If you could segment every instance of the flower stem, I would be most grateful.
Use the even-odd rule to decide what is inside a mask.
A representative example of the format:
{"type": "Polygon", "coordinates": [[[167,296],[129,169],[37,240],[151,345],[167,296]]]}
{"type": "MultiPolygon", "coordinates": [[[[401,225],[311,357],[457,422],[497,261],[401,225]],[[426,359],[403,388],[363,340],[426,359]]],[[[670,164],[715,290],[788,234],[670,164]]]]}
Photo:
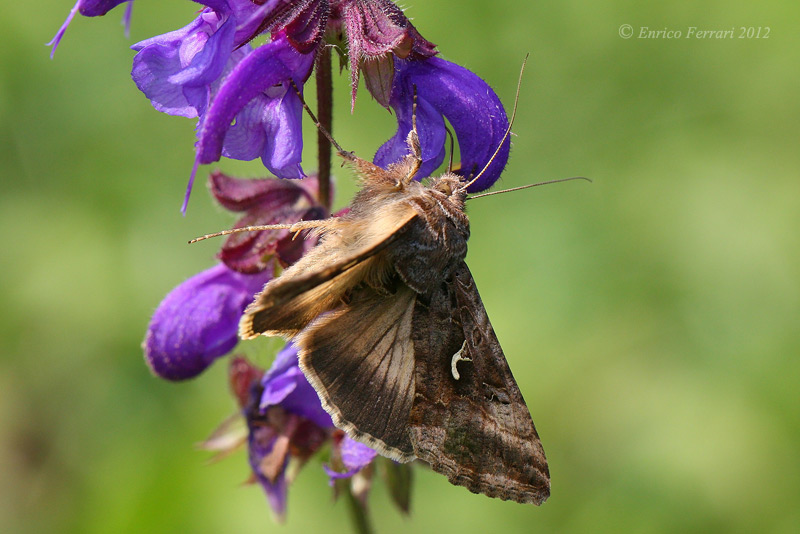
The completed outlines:
{"type": "Polygon", "coordinates": [[[356,498],[352,493],[348,487],[343,492],[349,508],[353,529],[356,534],[374,534],[365,505],[356,498]]]}
{"type": "MultiPolygon", "coordinates": [[[[331,52],[329,47],[323,47],[316,58],[316,66],[317,114],[319,122],[323,128],[332,135],[332,69],[331,52]]],[[[332,149],[329,141],[322,132],[318,130],[317,134],[318,144],[318,179],[319,189],[318,193],[320,203],[329,210],[331,206],[330,189],[330,178],[332,149]]]]}

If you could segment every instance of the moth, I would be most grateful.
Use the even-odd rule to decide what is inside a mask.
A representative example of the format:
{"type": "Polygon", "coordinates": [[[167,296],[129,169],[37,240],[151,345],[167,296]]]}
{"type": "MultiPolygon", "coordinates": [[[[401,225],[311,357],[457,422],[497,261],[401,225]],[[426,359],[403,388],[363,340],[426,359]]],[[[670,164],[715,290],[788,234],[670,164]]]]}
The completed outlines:
{"type": "Polygon", "coordinates": [[[454,484],[491,497],[540,505],[549,495],[549,470],[542,445],[525,402],[511,372],[466,263],[469,221],[465,211],[466,181],[449,171],[425,185],[413,179],[421,164],[421,151],[415,123],[407,139],[410,154],[385,170],[344,150],[328,135],[340,154],[355,170],[362,185],[344,216],[280,226],[294,232],[310,229],[320,237],[319,244],[267,285],[247,308],[238,326],[241,339],[278,335],[291,340],[299,347],[299,364],[335,424],[354,439],[401,463],[421,459],[454,484]]]}

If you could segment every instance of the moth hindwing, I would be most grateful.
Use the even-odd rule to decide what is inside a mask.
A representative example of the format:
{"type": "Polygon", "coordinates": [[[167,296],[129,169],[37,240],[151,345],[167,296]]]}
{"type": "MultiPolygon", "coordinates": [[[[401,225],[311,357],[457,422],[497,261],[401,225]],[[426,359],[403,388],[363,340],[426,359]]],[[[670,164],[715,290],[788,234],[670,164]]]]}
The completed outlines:
{"type": "Polygon", "coordinates": [[[319,222],[320,243],[275,280],[270,281],[245,312],[240,324],[240,336],[279,335],[292,339],[299,347],[300,366],[336,425],[353,438],[397,461],[423,460],[454,483],[488,496],[540,505],[549,495],[549,474],[546,459],[529,411],[512,375],[464,259],[470,224],[464,210],[466,192],[462,178],[449,172],[425,185],[411,180],[419,166],[418,148],[410,140],[411,154],[385,171],[348,153],[341,153],[355,166],[363,184],[345,215],[319,222]]]}

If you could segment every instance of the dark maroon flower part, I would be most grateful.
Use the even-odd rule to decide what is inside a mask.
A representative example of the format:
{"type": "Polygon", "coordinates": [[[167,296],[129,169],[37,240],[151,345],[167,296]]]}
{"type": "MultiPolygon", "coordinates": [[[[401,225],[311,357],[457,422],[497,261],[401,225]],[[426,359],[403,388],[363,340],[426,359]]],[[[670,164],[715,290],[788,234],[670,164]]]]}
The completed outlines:
{"type": "MultiPolygon", "coordinates": [[[[229,210],[245,214],[234,224],[234,228],[259,225],[288,224],[303,220],[321,219],[328,216],[327,210],[318,203],[317,179],[313,175],[303,180],[253,179],[237,179],[215,170],[209,177],[209,189],[220,205],[229,210]]],[[[301,234],[296,237],[287,230],[263,230],[230,234],[217,257],[231,269],[243,273],[255,273],[269,269],[273,271],[278,267],[284,268],[298,260],[305,252],[316,244],[316,239],[301,234]]]]}

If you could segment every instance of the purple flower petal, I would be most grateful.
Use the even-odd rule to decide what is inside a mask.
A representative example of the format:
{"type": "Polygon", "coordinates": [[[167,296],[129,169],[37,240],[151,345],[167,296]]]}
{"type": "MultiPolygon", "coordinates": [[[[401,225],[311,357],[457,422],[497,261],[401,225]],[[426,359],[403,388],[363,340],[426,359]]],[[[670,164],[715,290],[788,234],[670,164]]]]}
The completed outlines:
{"type": "Polygon", "coordinates": [[[287,178],[298,178],[303,176],[299,165],[302,146],[302,133],[300,128],[301,108],[293,89],[288,82],[293,79],[299,86],[309,75],[313,64],[314,54],[299,54],[289,43],[283,33],[272,41],[259,47],[240,62],[225,79],[199,126],[196,161],[205,164],[217,161],[224,151],[234,157],[253,158],[261,154],[263,163],[277,176],[287,178]],[[234,131],[229,142],[226,137],[235,118],[244,125],[234,131]],[[246,108],[256,97],[261,97],[250,107],[246,108]],[[256,136],[256,141],[250,140],[248,136],[256,136]],[[271,139],[278,133],[279,139],[271,139]],[[258,128],[264,129],[259,135],[258,128]]]}
{"type": "MultiPolygon", "coordinates": [[[[502,140],[508,127],[508,120],[501,102],[492,89],[480,78],[470,71],[455,64],[436,57],[423,60],[395,60],[396,70],[391,104],[398,117],[398,132],[378,150],[374,162],[384,167],[397,161],[399,157],[407,153],[405,139],[411,127],[410,120],[415,85],[418,96],[418,128],[422,144],[424,164],[423,169],[429,173],[433,170],[435,158],[430,155],[438,154],[443,150],[445,137],[441,116],[446,117],[455,130],[462,159],[460,173],[469,178],[482,171],[502,142],[502,148],[481,178],[469,188],[470,192],[481,191],[491,186],[499,177],[508,159],[510,139],[502,140]],[[440,116],[434,120],[431,110],[440,116]],[[425,133],[426,129],[442,133],[425,133]]],[[[418,177],[424,177],[427,173],[421,172],[418,177]]]]}
{"type": "Polygon", "coordinates": [[[297,348],[293,345],[287,345],[283,350],[279,352],[272,366],[262,379],[264,390],[260,403],[260,409],[264,411],[271,406],[279,405],[287,411],[309,419],[321,427],[326,428],[333,427],[332,419],[322,407],[318,396],[316,392],[306,379],[298,365],[297,348]]]}
{"type": "Polygon", "coordinates": [[[339,443],[334,446],[339,448],[339,455],[346,472],[338,472],[334,470],[327,465],[323,465],[323,469],[330,478],[330,486],[337,479],[349,478],[371,463],[378,454],[376,451],[365,445],[350,438],[346,434],[339,443]]]}
{"type": "Polygon", "coordinates": [[[81,15],[88,17],[102,16],[115,7],[120,4],[128,1],[132,2],[134,0],[78,0],[79,8],[81,15]]]}
{"type": "Polygon", "coordinates": [[[52,60],[63,36],[79,8],[81,0],[78,0],[69,12],[65,21],[51,40],[45,45],[51,47],[50,57],[52,60]]]}
{"type": "Polygon", "coordinates": [[[251,425],[248,440],[249,462],[255,476],[265,493],[268,501],[278,520],[281,521],[285,518],[288,487],[285,474],[285,469],[289,459],[288,450],[285,450],[288,443],[286,436],[279,436],[272,427],[262,425],[256,426],[251,425]],[[271,465],[270,467],[275,470],[275,478],[267,477],[262,463],[271,455],[270,462],[280,462],[280,465],[271,465]],[[281,449],[276,451],[276,446],[281,449]]]}
{"type": "Polygon", "coordinates": [[[123,16],[122,23],[125,29],[125,37],[130,39],[130,30],[132,15],[133,4],[133,0],[131,0],[127,5],[125,12],[123,16]]]}
{"type": "Polygon", "coordinates": [[[238,322],[245,308],[269,279],[269,272],[256,275],[243,275],[230,270],[223,265],[217,265],[192,277],[172,290],[163,300],[152,317],[144,344],[146,361],[156,375],[169,380],[182,380],[194,377],[207,368],[215,359],[229,352],[237,343],[238,322]]]}
{"type": "Polygon", "coordinates": [[[196,118],[204,113],[211,97],[227,71],[231,70],[251,49],[245,45],[239,23],[248,20],[262,8],[247,0],[195,0],[208,7],[200,12],[197,18],[184,28],[145,40],[131,47],[138,53],[134,59],[132,77],[139,88],[150,99],[157,110],[170,114],[196,118]]]}
{"type": "MultiPolygon", "coordinates": [[[[444,161],[446,133],[443,115],[433,107],[428,101],[418,97],[417,114],[418,133],[422,150],[422,164],[415,178],[419,180],[431,174],[444,161]]],[[[377,165],[385,167],[400,160],[409,153],[407,137],[412,125],[412,106],[397,106],[392,104],[396,112],[398,124],[398,130],[393,137],[378,149],[374,161],[377,165]]]]}
{"type": "Polygon", "coordinates": [[[133,80],[157,110],[173,115],[196,117],[205,112],[212,89],[212,84],[218,80],[228,65],[233,65],[248,53],[247,47],[232,53],[235,28],[235,19],[224,19],[213,11],[205,10],[193,22],[181,29],[140,42],[130,47],[138,52],[134,59],[132,74],[133,80]]]}
{"type": "Polygon", "coordinates": [[[352,439],[346,435],[340,446],[341,458],[346,469],[357,471],[365,467],[374,460],[377,455],[376,451],[365,445],[352,439]]]}
{"type": "Polygon", "coordinates": [[[269,88],[265,94],[256,95],[238,114],[234,125],[226,132],[222,155],[227,157],[246,161],[261,157],[263,165],[273,174],[282,178],[301,178],[305,176],[300,165],[302,157],[302,103],[289,82],[285,82],[277,86],[269,88]]]}

